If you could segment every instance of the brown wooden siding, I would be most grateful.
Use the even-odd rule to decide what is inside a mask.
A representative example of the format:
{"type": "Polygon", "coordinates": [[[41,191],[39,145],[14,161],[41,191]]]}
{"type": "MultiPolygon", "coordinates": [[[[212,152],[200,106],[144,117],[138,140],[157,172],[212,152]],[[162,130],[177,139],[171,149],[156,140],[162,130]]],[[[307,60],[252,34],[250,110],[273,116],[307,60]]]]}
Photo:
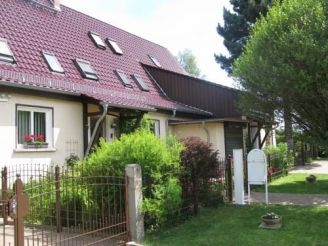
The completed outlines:
{"type": "Polygon", "coordinates": [[[238,109],[238,91],[234,89],[222,86],[211,82],[172,72],[157,68],[146,66],[146,68],[153,78],[170,98],[179,102],[205,110],[213,113],[213,118],[242,117],[238,109]]]}

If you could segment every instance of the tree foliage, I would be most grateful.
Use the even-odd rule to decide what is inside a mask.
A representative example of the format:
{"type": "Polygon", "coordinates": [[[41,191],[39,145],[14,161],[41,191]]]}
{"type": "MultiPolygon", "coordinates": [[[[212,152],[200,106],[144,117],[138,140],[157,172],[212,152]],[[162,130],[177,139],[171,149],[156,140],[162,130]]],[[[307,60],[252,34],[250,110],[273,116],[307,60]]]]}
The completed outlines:
{"type": "Polygon", "coordinates": [[[315,135],[318,139],[328,142],[328,116],[328,80],[328,55],[328,21],[327,17],[328,3],[324,0],[285,0],[281,4],[277,3],[271,8],[266,17],[261,19],[255,23],[251,37],[247,43],[243,55],[234,63],[234,75],[238,77],[239,84],[245,92],[242,101],[249,102],[261,109],[281,111],[286,111],[286,106],[293,121],[297,124],[299,128],[315,135]]]}
{"type": "Polygon", "coordinates": [[[227,56],[220,54],[215,56],[216,61],[221,65],[221,68],[225,70],[230,74],[232,73],[232,65],[235,60],[241,55],[243,47],[248,39],[250,32],[251,28],[259,17],[266,14],[268,7],[272,0],[230,0],[230,2],[233,7],[233,12],[225,8],[223,17],[224,19],[224,25],[218,25],[217,30],[218,34],[224,38],[224,44],[231,55],[227,56]]]}
{"type": "Polygon", "coordinates": [[[201,75],[201,70],[198,68],[197,61],[196,57],[193,54],[191,50],[187,49],[184,50],[179,52],[177,58],[182,67],[191,75],[197,77],[203,77],[203,75],[201,75]]]}

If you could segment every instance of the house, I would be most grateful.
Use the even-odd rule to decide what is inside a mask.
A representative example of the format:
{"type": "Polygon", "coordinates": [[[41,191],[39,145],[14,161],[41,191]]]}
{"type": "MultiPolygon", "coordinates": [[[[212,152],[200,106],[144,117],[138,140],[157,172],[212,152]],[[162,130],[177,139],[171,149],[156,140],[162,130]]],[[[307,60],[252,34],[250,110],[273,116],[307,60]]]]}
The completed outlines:
{"type": "Polygon", "coordinates": [[[233,89],[223,87],[188,76],[168,50],[161,46],[62,5],[59,0],[8,0],[0,2],[0,132],[0,166],[16,163],[63,163],[66,157],[73,153],[81,158],[88,154],[92,146],[102,137],[111,142],[120,135],[123,122],[130,119],[140,120],[144,113],[148,113],[154,124],[154,133],[162,137],[171,132],[180,137],[195,135],[206,139],[219,149],[222,157],[231,152],[232,147],[244,148],[244,136],[248,130],[255,144],[260,135],[258,130],[249,131],[252,127],[260,129],[260,122],[241,117],[236,105],[237,92],[233,89]],[[39,145],[27,144],[31,134],[45,143],[39,145]],[[214,87],[213,93],[205,96],[204,92],[214,87]],[[183,86],[189,86],[185,92],[183,86]]]}

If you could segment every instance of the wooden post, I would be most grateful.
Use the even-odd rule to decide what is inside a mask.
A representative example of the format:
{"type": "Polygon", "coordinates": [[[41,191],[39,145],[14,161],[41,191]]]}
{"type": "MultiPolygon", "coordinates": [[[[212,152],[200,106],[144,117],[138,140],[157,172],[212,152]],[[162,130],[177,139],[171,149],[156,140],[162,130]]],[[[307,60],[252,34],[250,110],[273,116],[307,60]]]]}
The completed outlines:
{"type": "Polygon", "coordinates": [[[226,171],[227,187],[227,196],[229,201],[231,202],[232,200],[232,158],[230,154],[227,159],[226,171]]]}
{"type": "Polygon", "coordinates": [[[2,202],[3,200],[2,207],[3,205],[2,210],[3,221],[4,225],[6,225],[8,221],[8,216],[7,209],[6,205],[9,199],[8,196],[8,176],[7,167],[4,167],[1,174],[2,184],[2,202]]]}
{"type": "Polygon", "coordinates": [[[56,228],[58,233],[62,232],[61,217],[61,206],[60,189],[60,167],[57,165],[55,168],[55,179],[56,197],[56,228]]]}
{"type": "Polygon", "coordinates": [[[19,174],[15,182],[14,188],[15,194],[11,201],[12,212],[12,216],[14,219],[14,245],[17,246],[24,246],[24,219],[28,213],[29,209],[28,201],[28,197],[23,193],[23,183],[21,180],[19,174]]]}

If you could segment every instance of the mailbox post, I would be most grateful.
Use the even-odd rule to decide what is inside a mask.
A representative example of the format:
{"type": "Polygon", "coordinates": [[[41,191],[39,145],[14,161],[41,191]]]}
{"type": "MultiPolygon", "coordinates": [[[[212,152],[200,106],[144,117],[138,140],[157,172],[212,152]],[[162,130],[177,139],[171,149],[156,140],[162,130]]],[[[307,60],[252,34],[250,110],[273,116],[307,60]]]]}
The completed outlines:
{"type": "Polygon", "coordinates": [[[253,185],[265,185],[265,194],[266,204],[268,205],[268,193],[267,172],[267,159],[265,154],[264,151],[258,149],[254,149],[248,154],[247,158],[248,166],[248,200],[249,204],[251,203],[250,186],[253,185]]]}

